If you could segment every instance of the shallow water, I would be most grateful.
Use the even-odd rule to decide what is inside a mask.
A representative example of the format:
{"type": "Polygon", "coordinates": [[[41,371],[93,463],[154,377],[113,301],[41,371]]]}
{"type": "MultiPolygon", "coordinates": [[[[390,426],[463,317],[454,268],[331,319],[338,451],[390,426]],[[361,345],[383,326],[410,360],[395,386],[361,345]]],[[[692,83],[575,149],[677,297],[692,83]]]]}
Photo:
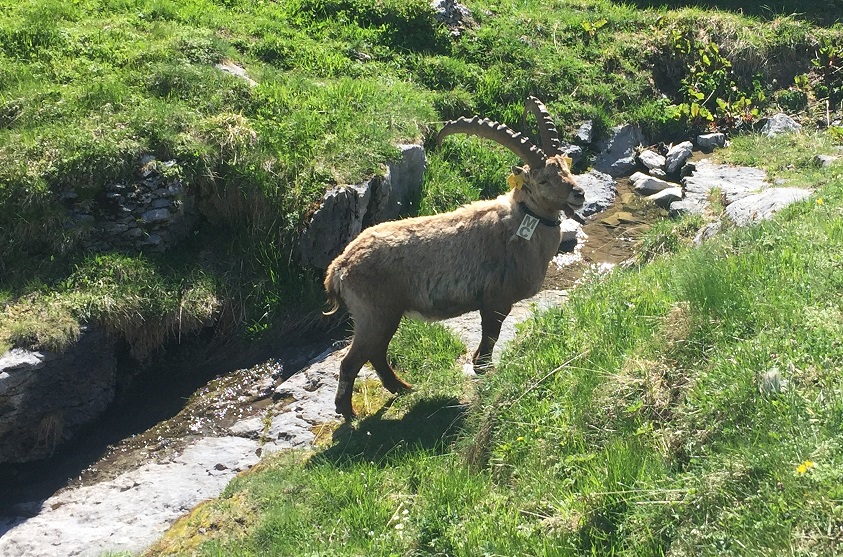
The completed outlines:
{"type": "Polygon", "coordinates": [[[617,179],[618,194],[612,207],[589,218],[582,228],[586,238],[575,246],[569,246],[570,250],[561,252],[550,264],[543,289],[569,289],[574,287],[588,269],[604,272],[634,257],[637,243],[654,222],[667,216],[666,211],[645,200],[635,192],[633,186],[627,178],[617,179]]]}

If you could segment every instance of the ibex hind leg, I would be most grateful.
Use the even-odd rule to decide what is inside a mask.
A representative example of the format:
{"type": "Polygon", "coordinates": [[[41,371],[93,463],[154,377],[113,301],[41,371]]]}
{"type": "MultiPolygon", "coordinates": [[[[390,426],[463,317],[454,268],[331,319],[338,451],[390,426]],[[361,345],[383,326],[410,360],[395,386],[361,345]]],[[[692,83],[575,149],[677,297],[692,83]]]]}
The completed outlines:
{"type": "Polygon", "coordinates": [[[337,393],[335,401],[337,412],[349,419],[354,416],[351,401],[354,382],[362,366],[368,361],[372,363],[384,387],[391,392],[396,393],[410,389],[411,386],[396,376],[387,360],[387,347],[400,322],[401,314],[396,314],[388,318],[381,316],[376,320],[355,318],[355,332],[352,344],[340,367],[340,375],[337,393]]]}

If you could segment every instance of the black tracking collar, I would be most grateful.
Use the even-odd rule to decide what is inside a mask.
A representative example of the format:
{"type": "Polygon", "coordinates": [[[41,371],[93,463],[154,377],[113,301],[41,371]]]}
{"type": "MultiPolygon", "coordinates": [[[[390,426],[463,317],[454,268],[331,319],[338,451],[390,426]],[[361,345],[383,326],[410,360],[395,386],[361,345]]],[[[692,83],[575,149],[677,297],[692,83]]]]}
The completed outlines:
{"type": "Polygon", "coordinates": [[[518,206],[528,215],[538,220],[543,225],[551,227],[558,227],[562,221],[559,219],[553,220],[542,217],[533,212],[524,202],[518,202],[518,206]]]}

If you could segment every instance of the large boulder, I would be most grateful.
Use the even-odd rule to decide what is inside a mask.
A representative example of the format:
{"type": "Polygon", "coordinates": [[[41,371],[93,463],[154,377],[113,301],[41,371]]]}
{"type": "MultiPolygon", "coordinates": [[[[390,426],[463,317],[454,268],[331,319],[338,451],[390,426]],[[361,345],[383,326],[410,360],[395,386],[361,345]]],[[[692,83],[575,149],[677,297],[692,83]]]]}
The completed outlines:
{"type": "Polygon", "coordinates": [[[330,263],[364,227],[397,218],[413,211],[414,205],[420,197],[426,163],[425,150],[419,145],[401,145],[401,158],[388,164],[383,174],[357,185],[347,185],[331,189],[325,195],[320,206],[313,214],[299,241],[299,250],[302,262],[324,270],[330,263]]]}
{"type": "Polygon", "coordinates": [[[769,188],[758,193],[746,196],[728,205],[725,211],[728,218],[738,226],[744,226],[762,221],[771,218],[776,212],[793,203],[806,199],[813,191],[799,188],[769,188]]]}
{"type": "Polygon", "coordinates": [[[318,268],[325,269],[350,241],[361,232],[371,196],[371,180],[360,185],[335,187],[326,193],[319,208],[313,215],[309,224],[300,237],[299,247],[303,261],[318,268]]]}
{"type": "Polygon", "coordinates": [[[593,169],[584,174],[575,176],[576,183],[584,190],[585,198],[585,202],[583,206],[577,213],[582,218],[604,211],[613,205],[617,190],[616,181],[609,175],[593,169]]]}
{"type": "Polygon", "coordinates": [[[761,131],[762,134],[766,136],[771,137],[784,133],[791,133],[801,131],[801,125],[796,122],[789,116],[783,113],[779,113],[769,118],[764,125],[761,131]]]}
{"type": "Polygon", "coordinates": [[[756,168],[720,164],[704,159],[697,162],[693,174],[683,180],[684,198],[670,203],[671,214],[688,213],[704,214],[709,208],[709,198],[714,191],[718,192],[720,199],[726,207],[725,212],[728,219],[738,226],[745,226],[769,218],[779,210],[788,205],[806,198],[811,194],[812,190],[797,188],[771,187],[766,178],[766,172],[756,168]]]}
{"type": "Polygon", "coordinates": [[[608,139],[598,143],[597,147],[600,151],[593,165],[594,169],[614,177],[622,176],[631,173],[636,167],[636,147],[647,143],[642,131],[638,126],[628,124],[613,128],[608,139]]]}
{"type": "Polygon", "coordinates": [[[98,417],[113,400],[117,383],[114,341],[97,329],[84,328],[78,341],[63,353],[15,348],[0,357],[0,462],[20,463],[48,458],[58,446],[69,439],[84,425],[98,417]]]}

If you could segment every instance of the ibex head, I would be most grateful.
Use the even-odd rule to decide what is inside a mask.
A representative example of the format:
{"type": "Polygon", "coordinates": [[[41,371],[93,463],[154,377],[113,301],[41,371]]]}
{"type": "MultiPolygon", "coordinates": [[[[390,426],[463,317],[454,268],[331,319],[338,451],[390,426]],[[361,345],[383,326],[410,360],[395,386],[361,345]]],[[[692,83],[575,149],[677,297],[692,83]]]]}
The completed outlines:
{"type": "Polygon", "coordinates": [[[576,211],[582,207],[584,202],[584,192],[576,183],[570,169],[570,159],[562,154],[557,130],[544,105],[534,97],[530,97],[524,109],[533,111],[537,117],[542,144],[546,151],[539,148],[523,134],[515,132],[506,125],[476,116],[469,119],[463,117],[446,123],[440,131],[437,139],[440,143],[445,136],[457,133],[464,133],[492,140],[509,149],[525,162],[525,166],[512,168],[511,182],[515,189],[514,195],[517,201],[530,201],[532,206],[540,211],[555,212],[563,211],[569,217],[574,217],[576,211]]]}

